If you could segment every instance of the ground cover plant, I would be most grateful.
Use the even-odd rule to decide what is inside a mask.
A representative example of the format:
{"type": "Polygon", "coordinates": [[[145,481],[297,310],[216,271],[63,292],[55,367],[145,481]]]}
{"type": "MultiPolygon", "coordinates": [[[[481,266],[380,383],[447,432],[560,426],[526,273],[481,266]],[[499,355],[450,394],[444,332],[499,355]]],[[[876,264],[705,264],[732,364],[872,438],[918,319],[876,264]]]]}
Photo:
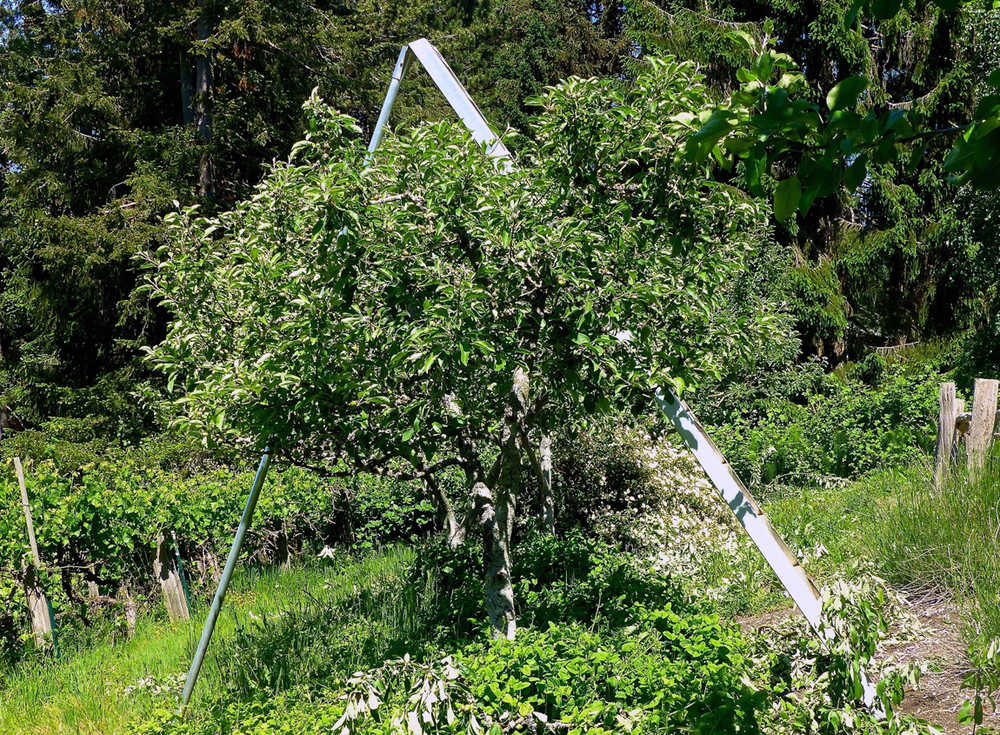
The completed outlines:
{"type": "MultiPolygon", "coordinates": [[[[4,732],[66,733],[70,732],[131,733],[163,706],[173,707],[197,641],[199,624],[207,608],[207,602],[196,605],[192,621],[167,624],[160,615],[143,614],[132,639],[106,635],[82,647],[65,646],[61,658],[35,657],[15,667],[0,667],[0,728],[4,732]]],[[[339,606],[356,614],[366,613],[370,622],[382,624],[369,629],[354,627],[351,634],[355,650],[377,645],[375,641],[408,635],[407,616],[400,605],[384,605],[384,597],[358,594],[359,589],[392,589],[414,556],[407,548],[391,548],[357,561],[342,553],[335,562],[321,562],[293,568],[251,566],[238,572],[227,600],[227,613],[220,619],[217,641],[225,646],[262,618],[277,619],[291,612],[289,600],[310,599],[322,600],[328,611],[339,606]]],[[[229,686],[234,662],[213,654],[203,670],[204,686],[194,697],[201,707],[206,694],[229,686]]]]}
{"type": "Polygon", "coordinates": [[[888,578],[902,585],[925,586],[948,591],[958,599],[964,609],[970,642],[983,655],[994,640],[1000,639],[1000,598],[997,593],[1000,576],[997,551],[1000,540],[1000,469],[995,451],[983,471],[972,475],[962,466],[951,474],[940,489],[935,489],[925,466],[879,475],[871,481],[891,488],[891,492],[884,492],[888,500],[877,507],[875,517],[878,531],[869,537],[871,552],[888,578]]]}
{"type": "Polygon", "coordinates": [[[908,466],[933,451],[936,428],[938,388],[950,376],[939,359],[889,364],[875,353],[860,363],[845,366],[836,373],[826,374],[817,362],[787,369],[784,376],[778,371],[762,379],[766,383],[738,382],[729,393],[704,399],[706,415],[723,451],[749,487],[760,494],[780,492],[782,487],[822,486],[857,479],[876,470],[908,466]]]}

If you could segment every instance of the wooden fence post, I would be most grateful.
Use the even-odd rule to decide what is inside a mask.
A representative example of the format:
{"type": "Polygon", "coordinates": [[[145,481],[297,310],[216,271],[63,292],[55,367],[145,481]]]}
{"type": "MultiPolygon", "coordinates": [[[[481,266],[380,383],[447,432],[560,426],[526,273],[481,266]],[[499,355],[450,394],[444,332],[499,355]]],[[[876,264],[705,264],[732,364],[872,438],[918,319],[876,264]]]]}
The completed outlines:
{"type": "Polygon", "coordinates": [[[971,421],[967,441],[968,465],[970,473],[974,476],[981,470],[985,463],[986,456],[993,433],[996,418],[999,380],[977,378],[975,382],[971,421]]]}
{"type": "Polygon", "coordinates": [[[941,383],[939,391],[939,411],[937,444],[933,478],[935,487],[940,489],[947,474],[951,462],[953,447],[956,439],[955,424],[957,412],[955,383],[951,382],[941,383]]]}
{"type": "Polygon", "coordinates": [[[37,570],[40,564],[40,559],[22,464],[19,457],[14,457],[14,465],[20,490],[32,559],[31,564],[24,569],[24,583],[32,630],[37,648],[41,649],[48,648],[54,641],[54,623],[50,606],[38,580],[37,570]]]}
{"type": "Polygon", "coordinates": [[[951,460],[953,464],[958,462],[961,440],[967,436],[971,418],[971,414],[966,411],[966,402],[962,399],[955,399],[956,412],[954,434],[952,445],[952,449],[951,460]]]}
{"type": "Polygon", "coordinates": [[[161,531],[158,535],[157,540],[156,556],[154,562],[154,574],[159,581],[162,589],[168,616],[171,621],[186,620],[190,617],[186,596],[175,561],[165,534],[161,531]]]}

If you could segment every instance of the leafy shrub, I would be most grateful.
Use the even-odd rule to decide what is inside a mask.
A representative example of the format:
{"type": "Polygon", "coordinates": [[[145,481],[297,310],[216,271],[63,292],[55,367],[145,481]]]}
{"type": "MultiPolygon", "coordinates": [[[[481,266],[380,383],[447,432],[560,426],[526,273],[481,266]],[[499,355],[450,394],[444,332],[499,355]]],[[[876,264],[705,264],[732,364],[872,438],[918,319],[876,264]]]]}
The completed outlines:
{"type": "Polygon", "coordinates": [[[295,732],[288,723],[301,723],[302,732],[442,734],[565,731],[596,735],[625,731],[680,735],[684,733],[755,732],[755,716],[767,699],[740,678],[750,670],[740,634],[711,616],[679,616],[665,610],[642,629],[610,634],[590,631],[580,624],[552,625],[546,630],[521,629],[515,641],[476,642],[454,655],[421,660],[405,656],[340,681],[335,689],[308,695],[313,705],[304,712],[297,706],[307,695],[290,691],[269,705],[259,699],[213,707],[201,722],[184,723],[175,714],[165,712],[143,731],[148,734],[212,733],[236,730],[270,735],[295,732]],[[325,731],[314,728],[316,721],[325,723],[325,731]]]}
{"type": "Polygon", "coordinates": [[[766,399],[749,404],[750,409],[713,426],[709,430],[741,478],[754,489],[774,484],[812,484],[859,477],[877,468],[900,466],[932,450],[935,436],[938,386],[944,378],[934,363],[907,370],[906,366],[866,363],[860,367],[867,376],[880,378],[875,385],[865,384],[855,376],[830,376],[822,381],[820,392],[766,399]]]}
{"type": "MultiPolygon", "coordinates": [[[[584,432],[566,432],[555,440],[553,453],[556,496],[557,531],[568,532],[578,529],[593,531],[596,519],[602,516],[621,512],[640,513],[657,505],[657,497],[651,482],[651,471],[641,460],[637,433],[627,428],[624,420],[608,419],[592,430],[584,432]]],[[[534,478],[529,476],[530,492],[525,501],[536,508],[534,478]]]]}
{"type": "MultiPolygon", "coordinates": [[[[562,535],[580,533],[629,552],[655,557],[667,547],[686,548],[694,541],[703,540],[713,543],[728,539],[734,524],[732,515],[687,449],[673,444],[675,435],[658,436],[655,423],[647,427],[629,418],[621,416],[608,419],[593,432],[565,431],[554,440],[554,482],[557,531],[562,535]]],[[[539,506],[534,478],[529,476],[530,483],[518,502],[531,507],[539,506]]],[[[525,534],[536,528],[537,523],[529,522],[520,530],[525,534]]]]}
{"type": "MultiPolygon", "coordinates": [[[[639,558],[586,536],[579,531],[564,538],[543,534],[532,534],[515,546],[513,553],[515,592],[519,624],[544,627],[551,622],[579,621],[605,628],[619,628],[635,622],[646,612],[666,604],[686,607],[680,587],[639,558]]],[[[439,636],[466,637],[481,625],[484,594],[482,582],[482,555],[475,545],[467,543],[452,550],[443,540],[430,539],[421,546],[409,582],[410,586],[429,589],[432,598],[424,609],[429,618],[428,625],[439,629],[439,636]]]]}
{"type": "Polygon", "coordinates": [[[653,571],[648,563],[577,533],[567,538],[542,535],[534,536],[518,546],[515,567],[518,581],[515,599],[520,601],[522,622],[544,628],[549,623],[563,621],[577,621],[614,628],[632,624],[649,611],[667,605],[686,606],[679,587],[668,578],[653,571]]]}
{"type": "MultiPolygon", "coordinates": [[[[481,639],[456,647],[453,640],[442,650],[410,645],[408,654],[379,662],[370,669],[309,682],[303,676],[279,694],[271,695],[267,679],[237,699],[223,691],[186,721],[166,710],[141,731],[146,735],[212,735],[226,731],[265,735],[332,732],[342,735],[479,735],[568,731],[593,735],[622,732],[670,735],[722,733],[848,735],[882,732],[928,733],[919,724],[893,712],[902,695],[903,671],[881,670],[878,693],[891,718],[882,724],[860,706],[859,668],[869,667],[891,606],[879,585],[838,585],[824,592],[823,626],[837,634],[834,645],[823,644],[801,619],[790,619],[777,628],[750,637],[689,605],[683,609],[669,605],[638,610],[631,625],[613,630],[584,621],[552,623],[544,629],[521,626],[514,641],[481,639]]],[[[322,644],[305,648],[293,642],[287,655],[277,646],[264,646],[281,660],[278,668],[311,667],[322,644]]],[[[265,644],[282,639],[259,625],[239,646],[250,655],[260,655],[252,643],[259,636],[265,644]]],[[[336,606],[331,616],[346,634],[375,607],[345,617],[336,606]]],[[[344,641],[339,637],[326,653],[334,659],[327,664],[342,671],[357,660],[339,661],[344,641]]],[[[580,564],[581,553],[570,548],[571,564],[548,566],[561,574],[580,564]]],[[[318,637],[335,628],[331,623],[318,637]]]]}
{"type": "Polygon", "coordinates": [[[354,480],[349,504],[352,544],[360,550],[367,550],[379,545],[401,541],[414,541],[433,530],[435,521],[435,512],[431,503],[426,500],[418,484],[395,479],[370,475],[361,475],[354,480]]]}
{"type": "Polygon", "coordinates": [[[451,637],[460,638],[468,635],[481,624],[484,596],[482,568],[483,564],[482,551],[474,544],[468,542],[452,549],[443,538],[430,538],[418,547],[415,563],[411,569],[409,585],[429,589],[429,598],[425,610],[428,626],[437,629],[439,638],[451,637]]]}
{"type": "Polygon", "coordinates": [[[740,679],[748,670],[748,661],[740,651],[745,646],[736,630],[722,626],[716,617],[699,615],[679,616],[667,608],[650,615],[650,624],[637,634],[623,633],[602,635],[577,624],[552,625],[546,630],[524,630],[515,641],[498,641],[470,646],[457,660],[458,667],[466,673],[469,687],[484,720],[503,721],[505,714],[547,723],[563,723],[573,731],[597,734],[627,731],[673,733],[755,732],[755,711],[764,704],[764,698],[740,679]]]}

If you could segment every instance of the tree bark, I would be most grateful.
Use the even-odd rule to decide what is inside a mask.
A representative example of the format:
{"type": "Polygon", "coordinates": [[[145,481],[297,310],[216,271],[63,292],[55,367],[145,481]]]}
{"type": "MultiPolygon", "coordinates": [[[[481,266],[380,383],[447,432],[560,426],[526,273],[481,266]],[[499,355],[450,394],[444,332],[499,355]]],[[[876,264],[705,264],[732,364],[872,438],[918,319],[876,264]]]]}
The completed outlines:
{"type": "Polygon", "coordinates": [[[511,563],[506,533],[508,509],[506,499],[502,497],[495,503],[492,491],[484,483],[480,482],[473,487],[474,511],[482,536],[485,572],[485,603],[493,638],[505,637],[512,641],[516,632],[516,620],[511,573],[511,563]]]}
{"type": "Polygon", "coordinates": [[[458,522],[452,505],[444,489],[432,475],[424,474],[424,483],[428,494],[437,511],[439,523],[445,532],[449,547],[453,549],[461,545],[465,539],[465,527],[458,522]]]}
{"type": "Polygon", "coordinates": [[[516,500],[520,484],[521,458],[518,448],[519,437],[522,433],[528,400],[529,381],[526,372],[519,368],[514,373],[511,391],[505,412],[499,471],[494,494],[485,482],[477,482],[473,487],[474,513],[482,535],[486,575],[485,584],[487,613],[493,636],[513,639],[516,632],[516,618],[512,580],[511,544],[516,510],[516,500]]]}
{"type": "Polygon", "coordinates": [[[194,120],[193,98],[194,94],[194,82],[190,67],[190,61],[185,51],[179,52],[179,60],[180,72],[179,76],[181,96],[181,105],[182,121],[185,126],[192,124],[194,120]]]}
{"type": "Polygon", "coordinates": [[[199,165],[199,189],[202,196],[208,198],[214,197],[214,162],[208,148],[212,135],[211,96],[212,78],[212,64],[211,55],[206,43],[209,37],[206,0],[200,0],[200,12],[197,23],[198,51],[195,69],[195,118],[199,138],[203,146],[203,150],[199,165]]]}

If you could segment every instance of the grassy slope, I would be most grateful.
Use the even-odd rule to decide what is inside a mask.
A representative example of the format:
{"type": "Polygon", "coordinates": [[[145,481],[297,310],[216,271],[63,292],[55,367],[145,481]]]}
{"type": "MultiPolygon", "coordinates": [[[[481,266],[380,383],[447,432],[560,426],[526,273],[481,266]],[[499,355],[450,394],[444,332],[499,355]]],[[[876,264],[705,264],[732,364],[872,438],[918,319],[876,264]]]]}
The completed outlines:
{"type": "MultiPolygon", "coordinates": [[[[197,606],[191,622],[170,624],[151,619],[141,619],[133,637],[125,643],[105,643],[85,650],[68,652],[58,662],[38,662],[22,666],[12,672],[0,672],[0,733],[16,733],[106,735],[131,732],[156,709],[172,706],[191,659],[208,606],[197,606]],[[164,683],[168,689],[156,691],[164,683]]],[[[292,600],[312,597],[335,598],[359,582],[367,583],[401,569],[413,551],[395,548],[345,567],[337,563],[289,570],[265,569],[240,570],[235,577],[192,703],[196,706],[207,694],[220,686],[225,675],[215,654],[225,653],[225,643],[234,636],[237,625],[274,616],[292,600]]]]}
{"type": "MultiPolygon", "coordinates": [[[[806,561],[807,568],[819,581],[873,571],[900,585],[924,587],[935,586],[964,603],[972,642],[999,635],[1000,527],[1000,463],[995,463],[974,483],[958,472],[941,494],[929,487],[927,466],[881,473],[843,487],[803,490],[765,504],[774,523],[806,561]]],[[[220,662],[211,653],[198,690],[202,696],[225,685],[241,699],[262,695],[260,680],[239,683],[232,672],[253,671],[253,656],[266,657],[272,670],[275,658],[285,657],[293,668],[288,681],[272,684],[275,694],[304,679],[322,678],[332,650],[349,672],[392,654],[395,643],[406,638],[406,600],[398,599],[395,609],[380,610],[337,605],[337,600],[362,587],[399,583],[396,575],[413,552],[397,548],[365,561],[286,571],[243,571],[235,583],[212,648],[220,662]],[[322,601],[323,617],[286,615],[275,625],[275,617],[297,600],[322,601]],[[315,657],[310,648],[317,637],[325,642],[315,657]],[[336,650],[329,641],[343,639],[336,650]],[[249,661],[238,657],[250,650],[249,661]]],[[[141,622],[134,638],[125,644],[106,644],[64,656],[58,663],[28,665],[14,672],[0,690],[0,733],[125,733],[155,710],[175,703],[178,683],[190,659],[205,609],[198,610],[193,623],[169,625],[148,620],[141,622]],[[151,688],[164,682],[173,687],[158,694],[151,688]],[[127,690],[148,677],[154,678],[148,686],[127,690]]],[[[716,607],[724,617],[757,613],[789,604],[772,574],[749,544],[744,542],[734,558],[720,553],[704,559],[703,578],[693,583],[717,590],[716,607]]]]}
{"type": "MultiPolygon", "coordinates": [[[[819,583],[873,573],[904,589],[936,592],[956,599],[964,613],[969,644],[979,645],[1000,636],[1000,516],[1000,456],[996,456],[978,478],[971,480],[963,468],[958,466],[940,492],[932,487],[929,463],[917,463],[902,469],[879,472],[841,487],[802,490],[764,504],[773,524],[802,558],[808,571],[819,583]]],[[[734,615],[752,615],[790,604],[770,571],[748,542],[742,543],[735,558],[720,554],[705,560],[706,586],[719,588],[719,610],[734,615]]]]}

